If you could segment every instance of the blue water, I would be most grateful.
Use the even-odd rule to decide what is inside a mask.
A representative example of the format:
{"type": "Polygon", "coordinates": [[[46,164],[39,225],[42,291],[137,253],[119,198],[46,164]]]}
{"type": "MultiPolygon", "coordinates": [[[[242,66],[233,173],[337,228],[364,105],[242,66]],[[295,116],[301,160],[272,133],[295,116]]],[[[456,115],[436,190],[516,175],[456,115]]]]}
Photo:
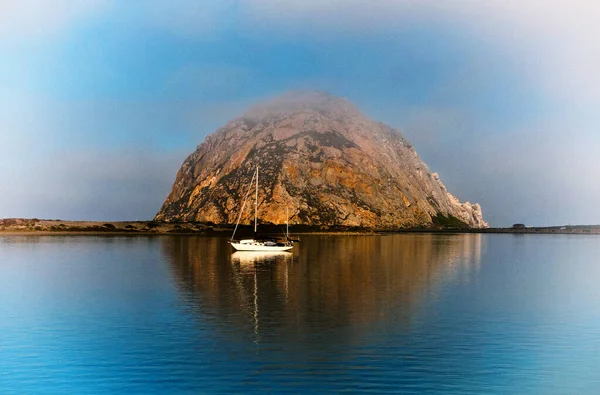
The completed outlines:
{"type": "Polygon", "coordinates": [[[411,234],[387,236],[305,236],[292,254],[273,256],[232,254],[224,238],[174,236],[170,237],[0,236],[0,394],[188,394],[203,393],[326,392],[600,394],[600,237],[560,235],[441,235],[411,234]]]}

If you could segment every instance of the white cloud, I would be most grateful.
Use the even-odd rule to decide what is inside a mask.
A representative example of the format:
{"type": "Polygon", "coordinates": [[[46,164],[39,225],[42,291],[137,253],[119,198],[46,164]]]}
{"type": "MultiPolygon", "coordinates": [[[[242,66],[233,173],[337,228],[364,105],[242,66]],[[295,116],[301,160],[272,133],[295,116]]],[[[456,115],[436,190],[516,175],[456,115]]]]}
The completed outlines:
{"type": "Polygon", "coordinates": [[[0,43],[4,41],[14,43],[23,40],[44,40],[56,34],[81,25],[95,17],[108,15],[124,24],[161,29],[183,38],[192,39],[205,39],[214,37],[232,20],[234,1],[191,0],[147,0],[136,2],[119,2],[112,0],[0,0],[0,43]]]}
{"type": "Polygon", "coordinates": [[[470,0],[443,1],[379,0],[362,1],[358,0],[306,0],[295,2],[275,0],[249,0],[244,3],[246,29],[254,31],[275,30],[281,35],[303,36],[321,40],[329,40],[350,35],[366,37],[373,33],[391,35],[425,24],[430,29],[435,29],[443,23],[445,29],[462,29],[503,51],[510,61],[524,67],[523,73],[536,80],[540,88],[550,95],[562,95],[579,100],[600,100],[600,49],[596,42],[600,34],[600,3],[584,0],[546,0],[490,0],[486,1],[470,0]]]}
{"type": "Polygon", "coordinates": [[[185,158],[204,137],[204,135],[240,113],[247,103],[199,103],[184,101],[163,102],[131,101],[50,102],[34,95],[13,95],[0,92],[0,182],[3,187],[0,197],[0,217],[25,217],[104,220],[149,219],[155,215],[170,189],[177,171],[185,158]]]}
{"type": "Polygon", "coordinates": [[[216,36],[221,30],[233,17],[232,8],[235,4],[231,1],[191,0],[145,0],[139,8],[139,14],[151,25],[170,32],[180,37],[190,39],[209,39],[216,36]]]}
{"type": "Polygon", "coordinates": [[[105,10],[109,7],[111,0],[56,0],[52,1],[44,0],[2,0],[0,4],[0,41],[4,40],[8,41],[31,38],[43,38],[61,31],[77,21],[97,14],[105,10]]]}
{"type": "Polygon", "coordinates": [[[35,163],[12,169],[18,171],[18,177],[11,177],[11,171],[4,175],[0,170],[0,176],[10,187],[4,189],[0,201],[0,217],[57,218],[76,220],[148,220],[154,216],[170,190],[175,174],[188,152],[155,153],[139,150],[102,150],[74,152],[70,150],[64,152],[50,151],[36,158],[28,158],[35,163]]]}
{"type": "MultiPolygon", "coordinates": [[[[416,17],[423,6],[419,3],[408,1],[395,1],[373,0],[367,2],[359,0],[340,0],[320,1],[316,0],[294,1],[264,0],[250,0],[244,3],[244,13],[252,25],[259,29],[265,26],[270,27],[276,27],[286,32],[292,31],[299,33],[314,34],[316,28],[317,34],[324,29],[332,33],[339,33],[364,34],[374,30],[388,29],[392,27],[401,27],[407,16],[416,17]]],[[[424,4],[430,3],[425,0],[424,4]]]]}

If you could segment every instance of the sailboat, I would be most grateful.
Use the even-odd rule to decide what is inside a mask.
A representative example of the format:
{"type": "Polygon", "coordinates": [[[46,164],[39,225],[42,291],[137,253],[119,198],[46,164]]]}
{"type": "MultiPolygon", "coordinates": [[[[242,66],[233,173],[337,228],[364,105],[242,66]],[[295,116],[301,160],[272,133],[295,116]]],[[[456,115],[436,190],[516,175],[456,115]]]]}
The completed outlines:
{"type": "Polygon", "coordinates": [[[254,216],[254,239],[243,239],[238,241],[234,240],[235,234],[239,224],[246,201],[250,192],[250,189],[244,201],[232,236],[229,242],[236,251],[273,251],[271,252],[290,251],[293,247],[293,243],[289,238],[289,225],[286,219],[286,223],[288,227],[286,233],[286,239],[283,243],[272,239],[263,239],[259,240],[257,234],[258,206],[258,187],[259,183],[258,179],[259,175],[259,167],[257,166],[251,182],[251,185],[255,179],[255,201],[254,205],[255,209],[254,216]]]}

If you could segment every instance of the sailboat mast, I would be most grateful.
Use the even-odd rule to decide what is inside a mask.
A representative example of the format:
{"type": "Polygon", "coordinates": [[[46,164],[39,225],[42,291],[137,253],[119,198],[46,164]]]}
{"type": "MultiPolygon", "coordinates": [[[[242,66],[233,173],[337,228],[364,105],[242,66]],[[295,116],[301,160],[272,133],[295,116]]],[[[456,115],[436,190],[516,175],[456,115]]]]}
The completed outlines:
{"type": "Polygon", "coordinates": [[[259,169],[257,164],[256,171],[256,181],[255,200],[255,211],[254,238],[256,241],[257,237],[257,223],[258,203],[258,181],[259,169]]]}
{"type": "Polygon", "coordinates": [[[290,208],[286,207],[286,241],[289,241],[289,209],[290,208]]]}

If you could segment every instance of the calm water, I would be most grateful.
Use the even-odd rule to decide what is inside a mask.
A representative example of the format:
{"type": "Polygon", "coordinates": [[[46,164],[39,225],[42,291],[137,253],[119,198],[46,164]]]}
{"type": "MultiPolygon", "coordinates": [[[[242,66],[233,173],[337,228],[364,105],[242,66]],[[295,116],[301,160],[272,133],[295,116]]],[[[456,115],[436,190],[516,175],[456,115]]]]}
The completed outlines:
{"type": "Polygon", "coordinates": [[[358,392],[599,394],[600,386],[600,236],[501,235],[408,235],[386,236],[306,236],[293,254],[273,256],[232,254],[224,239],[195,237],[0,237],[0,394],[192,393],[239,392],[358,392]]]}

